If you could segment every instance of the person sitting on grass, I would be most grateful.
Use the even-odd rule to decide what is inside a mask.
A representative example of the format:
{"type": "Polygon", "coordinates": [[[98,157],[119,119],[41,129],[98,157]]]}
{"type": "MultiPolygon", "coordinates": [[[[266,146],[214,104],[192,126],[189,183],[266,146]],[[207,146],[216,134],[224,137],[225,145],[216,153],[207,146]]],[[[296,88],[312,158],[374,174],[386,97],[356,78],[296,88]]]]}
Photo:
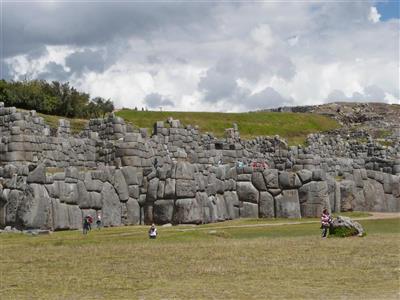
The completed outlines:
{"type": "Polygon", "coordinates": [[[322,213],[321,220],[322,238],[326,238],[327,236],[328,230],[332,221],[332,219],[327,209],[325,208],[322,213]]]}
{"type": "Polygon", "coordinates": [[[153,223],[150,228],[148,232],[149,234],[149,238],[151,239],[155,239],[157,236],[157,230],[154,223],[153,223]]]}

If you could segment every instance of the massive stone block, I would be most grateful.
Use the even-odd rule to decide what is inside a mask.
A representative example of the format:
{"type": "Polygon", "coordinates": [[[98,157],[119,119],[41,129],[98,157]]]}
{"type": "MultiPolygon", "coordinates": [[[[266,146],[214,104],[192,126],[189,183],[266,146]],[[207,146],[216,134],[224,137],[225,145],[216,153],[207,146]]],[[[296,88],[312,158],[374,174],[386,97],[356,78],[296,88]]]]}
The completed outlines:
{"type": "Polygon", "coordinates": [[[263,171],[263,174],[267,187],[271,189],[275,189],[279,188],[278,171],[277,169],[267,169],[263,171]]]}
{"type": "Polygon", "coordinates": [[[47,191],[43,185],[37,184],[31,184],[32,194],[25,195],[25,199],[20,205],[18,209],[17,216],[18,221],[25,228],[30,228],[51,229],[53,224],[52,218],[52,214],[51,201],[48,195],[47,191]]]}
{"type": "Polygon", "coordinates": [[[247,202],[258,203],[259,199],[259,191],[253,186],[251,182],[237,182],[237,193],[240,201],[247,202]]]}
{"type": "Polygon", "coordinates": [[[298,190],[283,190],[282,193],[275,198],[276,208],[276,217],[285,218],[300,218],[301,216],[300,206],[298,194],[298,190]]]}
{"type": "Polygon", "coordinates": [[[178,179],[176,181],[176,195],[178,198],[182,198],[195,197],[196,189],[196,185],[194,180],[190,180],[178,179]]]}
{"type": "Polygon", "coordinates": [[[121,202],[126,202],[129,198],[128,186],[125,180],[125,178],[121,170],[116,170],[114,178],[115,181],[114,186],[119,196],[121,202]]]}
{"type": "Polygon", "coordinates": [[[103,206],[102,211],[103,220],[102,221],[104,226],[117,226],[121,225],[121,207],[119,198],[115,191],[114,187],[110,183],[106,182],[103,186],[101,193],[103,206]]]}
{"type": "Polygon", "coordinates": [[[275,217],[275,209],[274,198],[269,192],[263,191],[261,193],[260,191],[259,210],[259,217],[262,218],[271,218],[275,217]]]}
{"type": "Polygon", "coordinates": [[[258,212],[258,205],[255,203],[243,202],[241,208],[240,206],[239,211],[240,217],[245,218],[258,218],[259,213],[258,212]]]}
{"type": "Polygon", "coordinates": [[[255,188],[259,190],[260,191],[266,191],[267,189],[264,179],[264,178],[261,172],[254,172],[252,175],[252,182],[255,188]]]}
{"type": "Polygon", "coordinates": [[[323,209],[325,208],[331,211],[330,207],[330,203],[329,199],[327,181],[312,181],[302,186],[299,190],[299,197],[301,212],[301,217],[317,217],[321,216],[323,209]]]}
{"type": "Polygon", "coordinates": [[[171,223],[172,221],[174,209],[174,200],[156,200],[154,204],[153,214],[154,222],[158,224],[162,224],[171,223]]]}
{"type": "Polygon", "coordinates": [[[190,198],[192,199],[180,199],[176,200],[175,205],[175,212],[174,216],[173,221],[176,224],[201,224],[202,222],[202,211],[200,206],[197,202],[195,198],[190,198]]]}
{"type": "Polygon", "coordinates": [[[279,175],[279,184],[282,189],[293,189],[298,188],[301,186],[301,182],[296,173],[282,172],[280,172],[279,175]]]}

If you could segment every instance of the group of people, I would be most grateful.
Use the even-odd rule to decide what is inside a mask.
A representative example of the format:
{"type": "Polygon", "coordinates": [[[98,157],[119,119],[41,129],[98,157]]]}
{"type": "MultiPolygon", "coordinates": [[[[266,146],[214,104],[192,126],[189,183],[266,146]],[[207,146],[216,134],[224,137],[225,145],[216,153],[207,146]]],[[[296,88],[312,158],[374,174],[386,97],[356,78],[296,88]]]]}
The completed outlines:
{"type": "MultiPolygon", "coordinates": [[[[93,217],[89,215],[88,215],[84,217],[83,222],[83,234],[85,235],[92,229],[93,217]]],[[[101,215],[99,213],[97,216],[96,224],[98,231],[101,227],[102,223],[101,219],[101,215]]]]}
{"type": "MultiPolygon", "coordinates": [[[[330,229],[332,225],[333,220],[327,209],[324,209],[322,213],[321,220],[322,238],[326,238],[330,229]]],[[[89,215],[88,215],[84,218],[83,223],[83,234],[85,235],[92,229],[91,225],[93,222],[93,217],[89,215]]],[[[150,239],[156,239],[157,235],[157,229],[154,223],[153,223],[149,229],[148,231],[148,235],[150,239]]],[[[97,215],[96,225],[98,230],[101,228],[102,223],[100,214],[97,215]]]]}

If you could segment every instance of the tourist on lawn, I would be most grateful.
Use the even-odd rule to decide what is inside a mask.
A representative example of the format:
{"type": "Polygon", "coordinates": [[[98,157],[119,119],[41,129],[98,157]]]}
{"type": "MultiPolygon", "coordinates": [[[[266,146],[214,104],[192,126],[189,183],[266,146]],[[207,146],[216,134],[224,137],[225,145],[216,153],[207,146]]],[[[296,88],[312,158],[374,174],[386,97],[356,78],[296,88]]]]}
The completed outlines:
{"type": "Polygon", "coordinates": [[[149,234],[149,238],[151,239],[155,239],[157,236],[157,230],[154,223],[153,223],[150,228],[148,232],[149,234]]]}
{"type": "Polygon", "coordinates": [[[89,231],[91,226],[90,225],[90,216],[86,216],[83,220],[83,234],[86,235],[89,231]]]}
{"type": "Polygon", "coordinates": [[[101,214],[98,214],[97,217],[96,226],[97,224],[97,229],[100,230],[101,226],[101,214]]]}
{"type": "Polygon", "coordinates": [[[321,220],[322,238],[326,238],[327,236],[328,230],[330,227],[332,220],[332,219],[327,209],[325,208],[322,213],[321,220]]]}

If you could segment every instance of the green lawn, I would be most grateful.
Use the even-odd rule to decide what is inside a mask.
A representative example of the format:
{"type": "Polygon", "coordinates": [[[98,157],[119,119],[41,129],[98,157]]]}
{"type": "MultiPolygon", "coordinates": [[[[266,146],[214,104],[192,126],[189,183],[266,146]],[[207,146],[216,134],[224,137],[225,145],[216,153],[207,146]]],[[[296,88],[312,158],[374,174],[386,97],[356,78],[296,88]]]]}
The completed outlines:
{"type": "MultiPolygon", "coordinates": [[[[240,220],[236,224],[231,222],[197,226],[158,227],[159,237],[155,240],[147,240],[146,226],[134,226],[103,229],[99,231],[94,230],[84,237],[79,231],[56,232],[50,235],[33,237],[20,234],[0,234],[0,299],[322,299],[321,295],[330,299],[399,299],[400,253],[400,219],[360,220],[368,235],[362,238],[350,238],[320,239],[319,223],[266,226],[283,220],[263,220],[259,222],[240,220]],[[240,225],[252,225],[248,227],[237,227],[240,225]]],[[[307,218],[305,222],[316,221],[307,218]]]]}
{"type": "Polygon", "coordinates": [[[165,121],[169,117],[180,120],[184,125],[198,125],[202,133],[211,132],[221,138],[224,134],[224,129],[232,127],[233,122],[238,124],[241,137],[248,139],[258,136],[269,135],[273,136],[277,134],[288,139],[290,144],[302,144],[308,134],[338,128],[339,124],[333,119],[320,115],[315,114],[259,112],[239,113],[192,112],[173,112],[137,111],[124,109],[115,113],[119,116],[123,117],[126,121],[131,123],[138,127],[151,128],[156,121],[165,121]]]}

